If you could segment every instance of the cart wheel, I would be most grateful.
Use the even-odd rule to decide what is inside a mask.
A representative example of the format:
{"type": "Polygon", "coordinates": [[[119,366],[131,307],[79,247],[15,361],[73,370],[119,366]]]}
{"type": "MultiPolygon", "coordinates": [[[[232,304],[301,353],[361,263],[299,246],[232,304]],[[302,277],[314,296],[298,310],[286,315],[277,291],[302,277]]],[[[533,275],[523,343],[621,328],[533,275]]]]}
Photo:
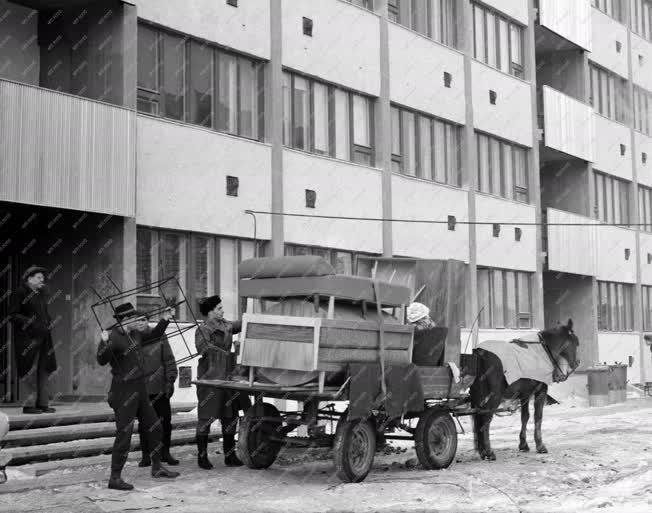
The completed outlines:
{"type": "Polygon", "coordinates": [[[344,482],[360,482],[364,480],[371,469],[376,449],[376,433],[374,428],[368,420],[340,420],[337,426],[333,450],[333,456],[338,477],[344,482]]]}
{"type": "Polygon", "coordinates": [[[419,462],[428,470],[447,468],[454,460],[457,447],[457,431],[453,420],[448,412],[439,408],[429,408],[420,416],[415,433],[415,448],[419,462]]]}
{"type": "Polygon", "coordinates": [[[249,408],[240,424],[238,440],[239,457],[247,467],[254,469],[265,469],[272,465],[281,449],[282,442],[270,439],[275,436],[280,436],[278,431],[282,424],[280,413],[274,405],[267,403],[262,403],[262,416],[259,415],[259,408],[255,405],[249,408]]]}

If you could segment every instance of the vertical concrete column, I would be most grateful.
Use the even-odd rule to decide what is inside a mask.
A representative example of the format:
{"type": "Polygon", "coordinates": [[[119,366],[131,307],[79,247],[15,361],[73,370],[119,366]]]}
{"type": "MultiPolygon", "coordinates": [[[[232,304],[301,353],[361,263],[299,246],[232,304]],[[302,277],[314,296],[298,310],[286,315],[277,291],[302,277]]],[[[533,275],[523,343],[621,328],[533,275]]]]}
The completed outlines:
{"type": "Polygon", "coordinates": [[[379,0],[377,4],[377,12],[380,16],[380,95],[377,101],[375,123],[375,165],[382,170],[382,215],[385,220],[382,227],[383,249],[383,256],[388,257],[393,256],[393,227],[391,222],[386,220],[392,218],[392,196],[391,143],[391,109],[389,72],[390,74],[389,51],[389,38],[388,34],[389,28],[387,0],[379,0]]]}
{"type": "MultiPolygon", "coordinates": [[[[625,16],[627,31],[628,57],[628,93],[630,101],[630,149],[632,157],[632,179],[630,193],[629,215],[632,223],[640,223],[638,196],[638,183],[636,159],[637,152],[636,147],[636,139],[634,125],[634,100],[632,36],[630,20],[631,13],[630,8],[630,3],[624,1],[625,16]]],[[[641,254],[640,249],[641,242],[640,238],[641,226],[635,226],[636,240],[635,248],[631,250],[635,252],[636,270],[636,280],[632,305],[634,312],[634,330],[639,332],[639,361],[633,363],[640,366],[640,381],[644,383],[650,378],[646,374],[644,362],[650,357],[648,348],[643,337],[642,292],[641,254]]]]}
{"type": "MultiPolygon", "coordinates": [[[[464,54],[465,96],[465,123],[462,138],[463,149],[461,156],[463,186],[468,187],[468,220],[473,223],[476,219],[476,209],[477,153],[476,140],[474,130],[474,118],[472,88],[473,22],[473,8],[470,0],[461,0],[458,5],[459,11],[457,29],[459,48],[464,54]]],[[[469,240],[469,262],[467,288],[466,326],[470,328],[476,322],[476,328],[473,333],[473,347],[477,346],[478,338],[477,334],[478,312],[479,311],[477,285],[477,245],[476,226],[472,224],[468,225],[469,240]]]]}
{"type": "Polygon", "coordinates": [[[131,109],[136,109],[137,81],[137,10],[136,6],[122,3],[121,37],[122,59],[122,85],[123,89],[122,98],[122,105],[131,109]]]}
{"type": "MultiPolygon", "coordinates": [[[[283,212],[283,93],[282,86],[283,80],[282,57],[282,0],[270,0],[270,18],[271,38],[270,49],[271,56],[269,66],[269,85],[266,97],[269,108],[266,114],[269,120],[267,124],[269,130],[268,139],[271,144],[271,186],[272,212],[283,212]]],[[[279,215],[273,215],[271,219],[271,255],[276,257],[283,256],[285,239],[284,232],[284,217],[279,215]]]]}
{"type": "Polygon", "coordinates": [[[535,43],[536,7],[535,0],[529,0],[528,9],[528,24],[524,34],[525,52],[525,78],[531,84],[532,130],[534,135],[532,148],[530,152],[528,161],[529,169],[529,182],[530,196],[535,208],[536,229],[536,270],[532,289],[533,325],[538,328],[544,328],[543,271],[543,250],[542,246],[543,230],[548,228],[541,226],[542,218],[539,147],[540,133],[538,128],[537,109],[536,53],[535,43]]]}

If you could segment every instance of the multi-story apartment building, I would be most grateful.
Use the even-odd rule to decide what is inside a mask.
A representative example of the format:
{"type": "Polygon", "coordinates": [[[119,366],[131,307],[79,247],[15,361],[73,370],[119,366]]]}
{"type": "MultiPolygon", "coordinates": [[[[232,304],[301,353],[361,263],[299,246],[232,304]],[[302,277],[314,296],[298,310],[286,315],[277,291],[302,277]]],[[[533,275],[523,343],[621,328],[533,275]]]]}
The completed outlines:
{"type": "MultiPolygon", "coordinates": [[[[652,172],[646,155],[651,154],[652,56],[650,0],[555,0],[97,0],[0,0],[0,201],[2,290],[14,287],[23,269],[34,262],[51,267],[56,340],[60,366],[56,384],[61,395],[102,394],[106,379],[93,362],[97,326],[88,306],[112,289],[106,273],[123,289],[175,274],[192,300],[219,292],[231,317],[238,315],[236,268],[239,261],[256,255],[319,254],[330,260],[340,272],[355,273],[359,255],[460,259],[469,265],[463,347],[468,350],[467,340],[514,337],[572,317],[582,341],[582,367],[600,361],[633,361],[629,377],[634,383],[652,379],[652,368],[642,332],[652,329],[652,172]],[[297,217],[249,213],[245,210],[301,214],[297,217]],[[448,220],[442,225],[391,220],[448,220]]],[[[11,368],[11,330],[2,324],[4,380],[0,392],[15,399],[16,387],[11,368]]],[[[188,321],[190,314],[184,306],[177,316],[188,321]]]]}

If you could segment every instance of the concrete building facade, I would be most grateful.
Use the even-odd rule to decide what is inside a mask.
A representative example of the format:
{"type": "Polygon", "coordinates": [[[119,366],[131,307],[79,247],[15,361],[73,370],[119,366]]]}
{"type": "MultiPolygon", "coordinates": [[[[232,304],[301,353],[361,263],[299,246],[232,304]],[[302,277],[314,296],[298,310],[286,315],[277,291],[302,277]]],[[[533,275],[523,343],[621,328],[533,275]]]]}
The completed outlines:
{"type": "MultiPolygon", "coordinates": [[[[57,382],[61,396],[99,394],[105,384],[97,375],[90,349],[95,320],[86,313],[94,291],[110,291],[107,273],[123,289],[175,274],[192,304],[201,295],[220,293],[230,318],[238,315],[236,264],[254,255],[319,254],[330,260],[341,273],[355,273],[359,255],[460,259],[468,264],[463,351],[484,338],[507,339],[573,318],[581,343],[582,368],[597,362],[627,361],[632,383],[652,381],[652,364],[642,335],[652,328],[652,133],[652,23],[649,0],[351,0],[183,0],[84,1],[0,0],[0,209],[3,238],[12,241],[0,249],[3,284],[14,286],[22,269],[35,262],[63,268],[53,279],[62,292],[52,308],[62,319],[56,335],[62,367],[57,382]],[[35,240],[31,245],[24,224],[34,215],[35,240]],[[301,216],[249,214],[246,210],[284,212],[301,216]],[[64,235],[48,225],[59,216],[64,235]],[[444,224],[408,223],[428,218],[444,224]]],[[[3,325],[3,363],[11,366],[11,332],[3,325]]],[[[11,400],[18,391],[9,371],[2,391],[11,400]]],[[[192,313],[184,305],[177,317],[189,321],[192,313]]]]}

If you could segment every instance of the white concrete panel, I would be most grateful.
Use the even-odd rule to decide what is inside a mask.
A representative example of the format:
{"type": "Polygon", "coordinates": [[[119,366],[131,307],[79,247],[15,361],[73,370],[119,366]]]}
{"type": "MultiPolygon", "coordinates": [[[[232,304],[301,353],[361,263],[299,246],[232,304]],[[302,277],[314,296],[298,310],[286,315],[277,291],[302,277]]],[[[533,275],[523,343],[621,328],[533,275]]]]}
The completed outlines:
{"type": "Polygon", "coordinates": [[[545,27],[568,40],[585,49],[591,51],[592,47],[591,8],[591,0],[539,0],[539,6],[540,24],[545,27]]]}
{"type": "Polygon", "coordinates": [[[589,59],[601,66],[626,78],[628,77],[628,53],[627,26],[622,24],[595,8],[592,8],[592,40],[593,44],[592,53],[589,54],[589,59]],[[618,47],[617,43],[620,43],[620,52],[617,47],[618,47]]]}
{"type": "MultiPolygon", "coordinates": [[[[378,170],[328,158],[308,154],[288,149],[284,149],[284,176],[283,180],[284,206],[286,212],[304,214],[382,218],[382,193],[381,172],[378,170]],[[307,208],[305,202],[305,189],[316,191],[316,208],[307,208]]],[[[382,223],[374,221],[362,221],[330,219],[316,219],[285,217],[285,242],[376,253],[382,253],[382,223]]]]}
{"type": "Polygon", "coordinates": [[[652,92],[652,43],[633,33],[631,34],[632,58],[632,74],[634,83],[652,92]]]}
{"type": "Polygon", "coordinates": [[[593,146],[593,168],[599,171],[606,173],[631,181],[632,179],[632,153],[630,128],[623,124],[611,120],[599,114],[594,113],[595,128],[593,146]],[[621,151],[621,145],[624,145],[624,156],[621,151]]]}
{"type": "Polygon", "coordinates": [[[475,128],[528,147],[533,145],[531,89],[530,84],[474,60],[472,64],[473,84],[472,96],[475,128]],[[495,91],[497,95],[496,104],[492,105],[490,101],[490,91],[495,91]]]}
{"type": "Polygon", "coordinates": [[[602,227],[588,226],[561,226],[561,224],[576,224],[580,223],[592,225],[597,221],[579,215],[554,209],[548,207],[547,211],[548,233],[547,252],[549,270],[591,276],[596,274],[598,265],[597,260],[598,241],[597,232],[602,227]]]}
{"type": "MultiPolygon", "coordinates": [[[[536,268],[536,226],[501,225],[499,237],[493,237],[493,225],[477,225],[477,264],[483,266],[511,269],[534,272],[536,268]],[[521,228],[522,236],[520,241],[515,240],[515,227],[521,228]]],[[[517,222],[532,223],[536,222],[534,206],[477,193],[476,198],[476,216],[479,221],[492,223],[509,222],[517,222]]]]}
{"type": "Polygon", "coordinates": [[[464,59],[462,54],[399,25],[389,23],[390,76],[390,95],[393,102],[463,124],[465,123],[464,59]],[[450,89],[444,86],[444,72],[450,73],[452,77],[450,89]]]}
{"type": "MultiPolygon", "coordinates": [[[[597,279],[603,281],[608,281],[628,283],[636,283],[636,259],[635,255],[636,247],[636,242],[635,231],[625,228],[610,226],[601,226],[597,228],[598,248],[597,252],[598,258],[597,279]],[[625,250],[629,249],[630,256],[628,260],[626,259],[625,250]]],[[[578,258],[583,257],[578,254],[578,258]]]]}
{"type": "Polygon", "coordinates": [[[223,0],[133,0],[137,7],[137,17],[198,37],[265,59],[270,59],[270,2],[258,0],[239,0],[237,8],[229,5],[223,0]]]}
{"type": "Polygon", "coordinates": [[[640,336],[637,332],[631,333],[618,333],[600,332],[598,335],[598,359],[600,363],[614,364],[615,362],[627,364],[630,356],[634,358],[633,365],[627,369],[627,379],[631,384],[640,383],[641,372],[640,341],[640,336]]]}
{"type": "Polygon", "coordinates": [[[593,161],[592,145],[594,136],[594,123],[593,108],[588,104],[575,99],[547,86],[543,86],[544,114],[544,138],[546,146],[580,158],[587,161],[593,161]]]}
{"type": "Polygon", "coordinates": [[[635,153],[632,155],[635,160],[637,171],[637,181],[641,184],[652,188],[652,138],[635,130],[635,153]],[[642,152],[646,154],[646,161],[643,162],[642,152]]]}
{"type": "MultiPolygon", "coordinates": [[[[447,220],[449,215],[455,216],[457,221],[468,221],[468,193],[462,190],[440,185],[427,181],[399,175],[392,175],[392,217],[398,219],[416,219],[447,220]]],[[[448,230],[447,224],[419,224],[394,222],[393,227],[393,253],[398,256],[437,259],[456,259],[469,263],[468,225],[457,225],[454,231],[448,230]]]]}
{"type": "Polygon", "coordinates": [[[528,25],[528,8],[529,0],[484,0],[483,3],[497,10],[519,22],[523,25],[528,25]]]}
{"type": "MultiPolygon", "coordinates": [[[[520,330],[510,329],[478,329],[478,343],[481,343],[485,341],[492,341],[496,340],[501,341],[509,341],[537,333],[540,330],[534,329],[524,329],[520,330]]],[[[464,354],[471,354],[473,347],[473,336],[468,328],[463,328],[461,331],[461,352],[464,354]]]]}
{"type": "Polygon", "coordinates": [[[640,234],[640,255],[641,277],[641,283],[644,285],[652,285],[652,263],[648,263],[648,254],[652,255],[652,233],[641,231],[640,234]]]}
{"type": "MultiPolygon", "coordinates": [[[[137,223],[144,225],[241,237],[253,238],[253,224],[251,216],[244,213],[244,209],[271,210],[271,150],[268,145],[222,134],[201,128],[139,115],[138,123],[137,223]],[[226,195],[226,175],[239,177],[239,192],[237,197],[226,195]]],[[[257,238],[266,240],[271,237],[269,216],[259,215],[257,221],[257,238]]]]}
{"type": "Polygon", "coordinates": [[[338,0],[321,0],[316,2],[301,0],[282,0],[283,44],[283,65],[298,71],[375,96],[379,96],[380,86],[380,38],[379,17],[373,13],[338,0]],[[313,20],[313,33],[312,38],[303,34],[303,17],[313,20]]]}

